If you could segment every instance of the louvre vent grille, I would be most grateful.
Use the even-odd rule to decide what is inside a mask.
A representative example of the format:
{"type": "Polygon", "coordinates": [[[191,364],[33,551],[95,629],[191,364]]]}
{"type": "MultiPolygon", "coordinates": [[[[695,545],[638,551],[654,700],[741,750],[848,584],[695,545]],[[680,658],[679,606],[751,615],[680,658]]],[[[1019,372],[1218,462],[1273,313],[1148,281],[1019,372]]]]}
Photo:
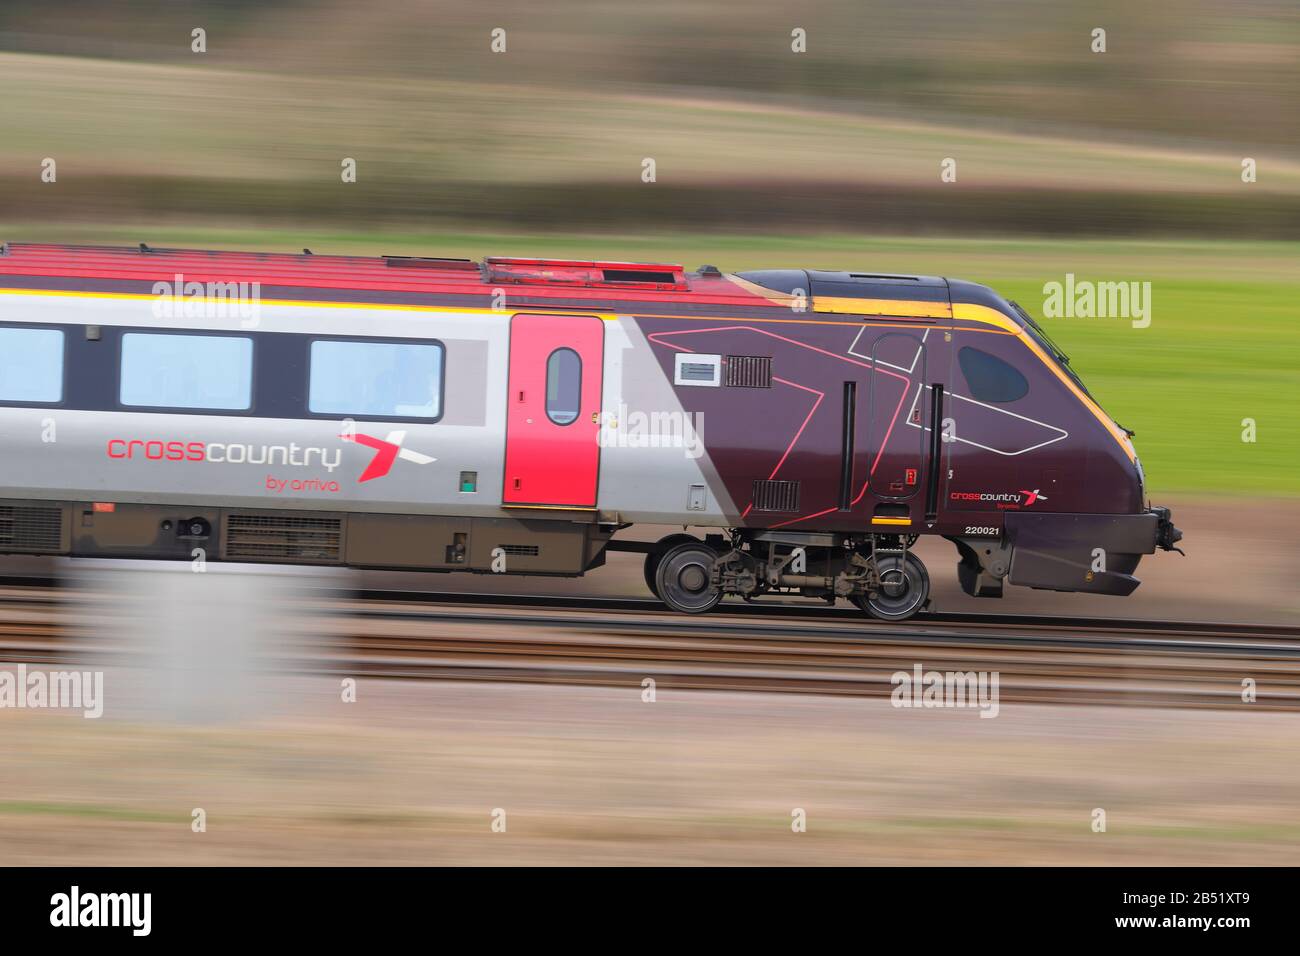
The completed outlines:
{"type": "Polygon", "coordinates": [[[231,558],[288,559],[337,562],[341,560],[341,518],[333,517],[259,515],[233,514],[227,517],[227,556],[231,558]]]}
{"type": "Polygon", "coordinates": [[[754,510],[758,512],[796,512],[799,508],[799,496],[800,482],[779,480],[755,480],[753,484],[753,492],[754,510]]]}
{"type": "Polygon", "coordinates": [[[505,554],[509,556],[540,556],[540,547],[535,545],[503,544],[499,546],[505,554]]]}
{"type": "Polygon", "coordinates": [[[0,506],[0,551],[60,552],[62,548],[62,509],[57,507],[27,506],[0,506]]]}
{"type": "Polygon", "coordinates": [[[733,387],[768,388],[772,387],[772,358],[767,356],[728,356],[725,367],[725,385],[733,387]]]}

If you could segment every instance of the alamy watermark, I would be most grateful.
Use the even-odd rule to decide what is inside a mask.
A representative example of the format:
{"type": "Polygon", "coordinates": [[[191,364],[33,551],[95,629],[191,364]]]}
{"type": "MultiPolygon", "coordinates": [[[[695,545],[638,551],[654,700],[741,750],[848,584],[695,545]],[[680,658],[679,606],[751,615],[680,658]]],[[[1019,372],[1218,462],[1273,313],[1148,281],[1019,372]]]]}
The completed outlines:
{"type": "Polygon", "coordinates": [[[243,328],[253,328],[259,324],[261,303],[261,282],[224,282],[187,280],[182,273],[176,273],[171,281],[161,281],[154,284],[152,290],[154,298],[152,309],[154,317],[167,320],[200,318],[211,319],[236,318],[243,328]]]}
{"type": "Polygon", "coordinates": [[[632,410],[625,404],[620,404],[615,412],[604,414],[597,441],[602,448],[681,448],[688,459],[699,459],[704,453],[703,432],[703,412],[651,411],[632,410]]]}
{"type": "Polygon", "coordinates": [[[981,718],[997,717],[1000,709],[999,689],[1000,673],[983,671],[925,671],[920,663],[916,663],[912,672],[898,671],[891,676],[891,684],[895,685],[891,697],[891,705],[898,708],[979,708],[981,718]]]}
{"type": "Polygon", "coordinates": [[[1049,281],[1043,285],[1043,315],[1048,318],[1128,318],[1134,328],[1146,328],[1151,324],[1152,312],[1151,281],[1095,282],[1091,280],[1076,280],[1074,273],[1067,273],[1063,282],[1049,281]]]}
{"type": "Polygon", "coordinates": [[[104,708],[104,675],[102,671],[29,671],[27,664],[0,665],[0,709],[60,709],[81,710],[86,719],[96,719],[102,716],[104,708]]]}
{"type": "Polygon", "coordinates": [[[83,892],[78,885],[72,885],[68,893],[56,893],[50,899],[51,911],[49,919],[50,925],[57,928],[99,927],[112,927],[129,928],[136,937],[149,936],[151,931],[152,894],[136,892],[106,893],[83,892]]]}

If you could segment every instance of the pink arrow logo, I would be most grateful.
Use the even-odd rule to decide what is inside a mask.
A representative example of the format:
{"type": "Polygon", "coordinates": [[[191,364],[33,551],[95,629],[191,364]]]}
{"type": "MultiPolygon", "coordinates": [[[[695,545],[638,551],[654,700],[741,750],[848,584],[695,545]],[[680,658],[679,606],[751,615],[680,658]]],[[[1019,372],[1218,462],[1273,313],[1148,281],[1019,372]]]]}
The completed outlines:
{"type": "Polygon", "coordinates": [[[436,458],[401,447],[406,435],[406,430],[388,432],[387,438],[382,440],[369,435],[358,433],[352,436],[344,435],[339,436],[345,441],[352,441],[375,450],[375,454],[358,479],[360,483],[387,476],[397,458],[424,465],[434,462],[436,458]]]}
{"type": "Polygon", "coordinates": [[[1028,497],[1025,503],[1026,507],[1033,505],[1036,501],[1041,500],[1045,501],[1048,500],[1046,495],[1041,495],[1038,489],[1030,491],[1022,489],[1021,493],[1028,497]]]}

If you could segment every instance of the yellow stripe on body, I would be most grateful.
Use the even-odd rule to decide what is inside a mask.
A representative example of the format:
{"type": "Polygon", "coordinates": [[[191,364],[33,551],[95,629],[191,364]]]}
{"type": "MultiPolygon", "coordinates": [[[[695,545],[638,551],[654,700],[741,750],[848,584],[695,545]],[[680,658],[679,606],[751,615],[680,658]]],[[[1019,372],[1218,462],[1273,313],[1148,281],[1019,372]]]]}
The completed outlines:
{"type": "MultiPolygon", "coordinates": [[[[538,314],[593,315],[608,323],[639,314],[652,318],[699,322],[738,322],[762,324],[792,324],[929,329],[931,324],[912,325],[901,322],[838,321],[804,317],[784,318],[684,315],[665,313],[597,313],[573,306],[552,307],[533,304],[500,310],[467,306],[439,306],[358,301],[284,300],[260,299],[259,305],[313,308],[364,309],[459,314],[491,315],[538,314]]],[[[120,293],[14,288],[0,288],[0,295],[52,296],[95,299],[154,301],[163,297],[141,293],[120,293]]],[[[250,300],[223,299],[233,305],[250,300]]],[[[169,296],[181,302],[187,301],[184,296],[169,296]]]]}
{"type": "MultiPolygon", "coordinates": [[[[1034,354],[1080,399],[1120,442],[1131,460],[1134,456],[1127,438],[1096,404],[1081,391],[1016,323],[996,310],[978,304],[958,303],[952,306],[951,318],[989,325],[1019,337],[1034,354]]],[[[464,306],[457,307],[391,303],[264,299],[256,301],[263,306],[401,311],[446,314],[508,315],[530,312],[528,307],[502,310],[464,306]]],[[[0,295],[42,296],[127,301],[158,301],[161,296],[141,293],[119,293],[13,288],[0,288],[0,295]]],[[[656,315],[652,317],[696,321],[731,321],[765,323],[870,326],[893,326],[893,323],[835,322],[805,318],[773,319],[747,317],[734,319],[723,316],[656,315]]],[[[897,308],[908,306],[932,308],[938,304],[897,300],[837,299],[838,303],[854,303],[855,309],[888,305],[897,308]]],[[[621,315],[612,313],[593,313],[602,321],[620,321],[621,315]]],[[[593,314],[578,308],[570,308],[563,314],[593,314]]],[[[224,299],[233,306],[250,300],[224,299]]],[[[187,301],[185,296],[170,296],[182,302],[187,301]]],[[[874,314],[869,310],[862,314],[874,314]]]]}
{"type": "MultiPolygon", "coordinates": [[[[271,306],[429,312],[451,314],[460,313],[501,315],[528,314],[537,306],[501,309],[420,305],[416,304],[337,301],[221,298],[223,302],[236,306],[243,304],[255,304],[261,306],[271,306]]],[[[0,295],[28,295],[136,301],[155,301],[170,299],[182,303],[191,300],[183,295],[164,296],[139,293],[118,293],[12,288],[0,288],[0,295]]],[[[610,313],[597,313],[579,308],[568,308],[561,314],[586,316],[593,315],[605,321],[619,321],[620,315],[610,313]]]]}
{"type": "Polygon", "coordinates": [[[825,296],[817,296],[813,299],[815,312],[821,313],[889,316],[894,315],[917,318],[951,318],[953,313],[948,302],[936,302],[912,300],[873,299],[825,296]]]}
{"type": "Polygon", "coordinates": [[[571,506],[551,505],[529,504],[516,504],[507,502],[503,502],[501,506],[504,508],[511,508],[541,510],[552,510],[575,511],[594,512],[599,509],[595,506],[571,506]]]}

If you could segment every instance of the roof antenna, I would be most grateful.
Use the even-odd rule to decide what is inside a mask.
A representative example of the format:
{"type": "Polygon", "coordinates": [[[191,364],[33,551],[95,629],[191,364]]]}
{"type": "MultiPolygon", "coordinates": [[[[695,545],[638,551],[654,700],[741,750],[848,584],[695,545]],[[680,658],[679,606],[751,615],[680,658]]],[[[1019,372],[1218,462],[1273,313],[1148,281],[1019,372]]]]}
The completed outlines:
{"type": "Polygon", "coordinates": [[[149,247],[146,243],[142,242],[139,245],[139,251],[142,253],[152,253],[154,250],[149,247]]]}
{"type": "Polygon", "coordinates": [[[310,256],[315,254],[308,248],[303,247],[302,254],[310,256]]]}
{"type": "Polygon", "coordinates": [[[10,245],[6,240],[0,247],[0,256],[8,256],[10,253],[10,245]]]}

